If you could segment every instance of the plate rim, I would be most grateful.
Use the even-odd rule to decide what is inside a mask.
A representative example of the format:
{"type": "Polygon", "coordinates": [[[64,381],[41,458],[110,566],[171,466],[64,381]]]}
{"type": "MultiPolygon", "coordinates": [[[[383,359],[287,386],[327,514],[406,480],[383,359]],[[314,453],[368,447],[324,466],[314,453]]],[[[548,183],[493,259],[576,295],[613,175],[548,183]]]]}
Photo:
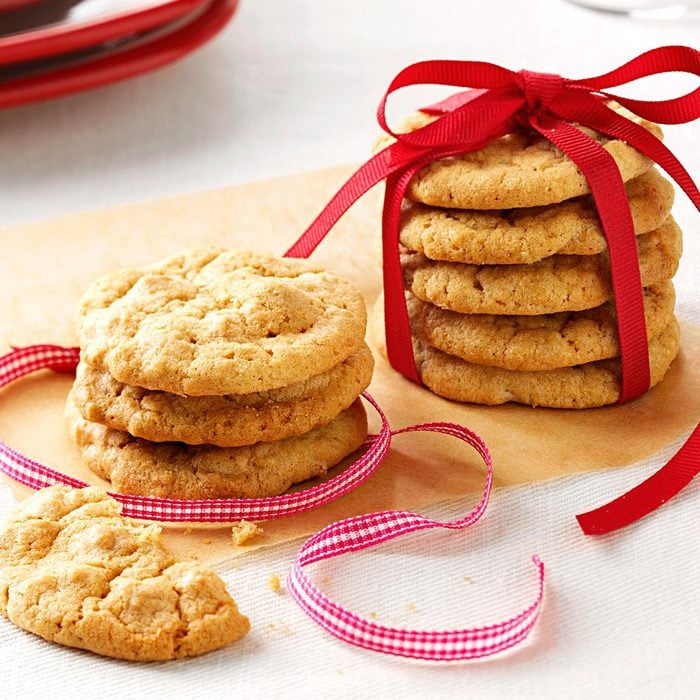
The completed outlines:
{"type": "Polygon", "coordinates": [[[68,25],[57,24],[6,36],[0,38],[0,66],[53,56],[62,53],[69,53],[127,35],[147,30],[174,20],[206,4],[207,0],[164,0],[136,10],[126,11],[116,11],[108,15],[68,25]]]}
{"type": "Polygon", "coordinates": [[[162,67],[190,53],[210,39],[225,27],[237,9],[240,0],[205,0],[201,5],[208,5],[190,23],[153,41],[79,65],[29,77],[6,81],[0,84],[0,108],[7,108],[63,96],[103,86],[162,67]]]}

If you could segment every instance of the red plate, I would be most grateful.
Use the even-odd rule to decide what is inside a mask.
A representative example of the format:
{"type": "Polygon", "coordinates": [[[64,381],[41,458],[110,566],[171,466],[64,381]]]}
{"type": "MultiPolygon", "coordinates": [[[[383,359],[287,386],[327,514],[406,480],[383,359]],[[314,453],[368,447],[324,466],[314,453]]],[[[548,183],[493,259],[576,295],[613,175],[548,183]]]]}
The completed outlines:
{"type": "Polygon", "coordinates": [[[0,107],[8,107],[57,97],[102,86],[161,67],[178,59],[197,48],[223,29],[235,12],[239,0],[212,0],[193,20],[182,27],[162,36],[163,27],[153,30],[159,38],[144,42],[143,35],[133,41],[138,45],[134,48],[125,47],[115,51],[108,50],[105,56],[65,68],[54,69],[49,72],[30,77],[0,82],[0,107]]]}
{"type": "Polygon", "coordinates": [[[0,0],[0,12],[5,12],[17,9],[17,8],[32,4],[37,4],[45,0],[0,0]]]}
{"type": "MultiPolygon", "coordinates": [[[[174,20],[205,4],[207,0],[161,0],[160,2],[152,1],[139,2],[136,8],[96,14],[89,18],[73,20],[59,16],[58,21],[54,22],[47,18],[51,23],[38,28],[9,34],[7,27],[26,25],[26,17],[33,17],[32,12],[40,17],[43,10],[39,8],[16,9],[0,18],[0,65],[6,65],[74,51],[132,34],[145,31],[174,20]]],[[[20,0],[4,0],[14,4],[20,0]]],[[[0,11],[4,7],[0,1],[0,11]]],[[[28,0],[22,0],[25,5],[28,0]]]]}

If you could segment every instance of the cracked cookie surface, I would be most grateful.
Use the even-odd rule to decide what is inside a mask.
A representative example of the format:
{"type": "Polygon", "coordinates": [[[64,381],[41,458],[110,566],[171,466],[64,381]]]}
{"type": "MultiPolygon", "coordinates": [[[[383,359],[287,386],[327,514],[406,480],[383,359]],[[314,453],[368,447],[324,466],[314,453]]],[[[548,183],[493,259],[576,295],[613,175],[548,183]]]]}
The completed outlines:
{"type": "Polygon", "coordinates": [[[84,461],[93,472],[110,481],[115,491],[137,495],[191,499],[228,498],[251,498],[279,495],[293,485],[324,473],[362,445],[367,435],[367,417],[360,398],[327,424],[302,435],[244,447],[226,448],[203,445],[187,445],[177,442],[153,443],[84,419],[76,406],[71,392],[66,407],[70,434],[80,449],[84,461]]]}
{"type": "MultiPolygon", "coordinates": [[[[561,368],[615,357],[620,354],[614,304],[610,302],[590,310],[531,316],[497,315],[468,315],[445,310],[418,299],[407,293],[409,313],[414,333],[429,345],[468,362],[514,370],[529,371],[561,368]]],[[[673,319],[675,296],[672,282],[664,282],[644,289],[645,316],[648,339],[657,338],[673,319]]]]}
{"type": "MultiPolygon", "coordinates": [[[[468,363],[426,345],[418,345],[416,359],[422,381],[435,393],[455,401],[492,405],[513,402],[542,407],[574,409],[592,408],[615,403],[620,398],[621,364],[618,358],[582,364],[574,367],[527,372],[517,371],[468,363]]],[[[660,335],[649,343],[649,352],[652,387],[663,379],[679,350],[680,332],[675,319],[660,335]]]]}
{"type": "Polygon", "coordinates": [[[17,506],[0,533],[0,612],[20,627],[53,642],[117,658],[133,660],[165,660],[202,654],[238,640],[249,631],[249,622],[238,610],[220,577],[194,560],[178,562],[163,544],[160,527],[121,517],[119,504],[96,487],[80,489],[56,486],[41,490],[17,506]]]}
{"type": "MultiPolygon", "coordinates": [[[[588,183],[579,169],[565,154],[533,130],[523,131],[498,138],[480,150],[432,162],[418,172],[409,185],[407,192],[408,199],[433,206],[464,209],[503,209],[548,205],[590,193],[588,183]]],[[[651,167],[651,161],[633,148],[622,141],[606,137],[586,128],[574,125],[601,145],[615,161],[624,182],[639,176],[651,167]]],[[[438,118],[418,111],[403,120],[397,129],[397,133],[415,131],[438,118]]],[[[663,133],[657,125],[638,117],[616,104],[610,103],[611,107],[660,138],[663,133]]],[[[393,139],[387,135],[379,138],[375,151],[387,146],[393,139]]]]}
{"type": "MultiPolygon", "coordinates": [[[[473,264],[522,264],[535,262],[554,254],[591,255],[606,251],[607,245],[593,200],[589,195],[559,204],[543,207],[489,211],[432,208],[421,204],[408,204],[402,213],[401,242],[406,248],[422,253],[430,259],[473,264]]],[[[646,233],[661,226],[670,213],[674,197],[673,186],[653,169],[627,183],[626,187],[636,235],[646,233]]]]}
{"type": "Polygon", "coordinates": [[[270,390],[301,381],[332,368],[357,350],[363,343],[366,320],[365,304],[358,290],[347,281],[305,261],[240,250],[195,249],[144,268],[107,274],[92,284],[82,298],[78,312],[78,329],[83,359],[92,366],[109,372],[115,379],[126,384],[188,396],[248,393],[270,390]]]}
{"type": "Polygon", "coordinates": [[[278,440],[304,433],[328,423],[340,412],[349,407],[370,382],[374,363],[369,348],[364,344],[357,351],[328,371],[296,384],[264,392],[218,396],[185,397],[126,385],[115,380],[106,372],[82,363],[78,366],[73,392],[75,402],[84,418],[147,440],[158,442],[177,441],[192,444],[209,444],[221,447],[234,447],[278,440]]]}
{"type": "MultiPolygon", "coordinates": [[[[620,398],[621,378],[621,364],[618,358],[586,363],[571,367],[537,371],[519,371],[470,363],[432,347],[414,337],[413,345],[417,368],[422,381],[428,389],[443,397],[460,402],[488,405],[498,405],[510,402],[551,408],[574,409],[594,408],[615,403],[620,398]]],[[[678,353],[680,345],[680,330],[675,317],[658,337],[649,342],[651,387],[661,381],[678,353]]],[[[381,304],[376,304],[372,311],[371,324],[372,333],[383,355],[387,356],[383,328],[383,315],[381,304]]]]}
{"type": "MultiPolygon", "coordinates": [[[[583,310],[599,306],[613,297],[607,252],[588,256],[554,255],[532,264],[481,266],[430,260],[419,253],[404,252],[401,257],[407,286],[419,299],[459,313],[531,315],[583,310]]],[[[672,278],[677,269],[682,249],[682,235],[673,218],[669,217],[663,225],[654,231],[637,237],[642,285],[647,286],[672,278]]]]}

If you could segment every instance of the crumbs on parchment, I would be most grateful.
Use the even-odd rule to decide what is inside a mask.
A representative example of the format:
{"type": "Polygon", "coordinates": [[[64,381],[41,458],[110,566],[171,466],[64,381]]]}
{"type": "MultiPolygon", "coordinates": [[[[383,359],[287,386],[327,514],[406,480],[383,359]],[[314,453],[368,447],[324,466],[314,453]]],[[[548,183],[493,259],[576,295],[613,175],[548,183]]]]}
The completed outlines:
{"type": "Polygon", "coordinates": [[[246,543],[251,539],[262,534],[263,533],[263,529],[254,523],[248,521],[242,520],[232,526],[231,535],[233,545],[240,546],[246,543]]]}

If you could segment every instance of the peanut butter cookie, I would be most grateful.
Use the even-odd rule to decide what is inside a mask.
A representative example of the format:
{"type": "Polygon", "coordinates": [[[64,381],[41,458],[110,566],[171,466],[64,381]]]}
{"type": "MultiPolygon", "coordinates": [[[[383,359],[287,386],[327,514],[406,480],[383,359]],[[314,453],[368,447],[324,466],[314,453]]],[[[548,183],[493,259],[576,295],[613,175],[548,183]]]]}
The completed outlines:
{"type": "Polygon", "coordinates": [[[362,445],[367,435],[367,418],[360,399],[327,424],[302,435],[244,447],[224,448],[207,445],[191,446],[176,442],[153,443],[84,419],[77,408],[71,393],[66,406],[70,432],[89,468],[100,476],[110,481],[115,491],[137,495],[189,499],[265,497],[283,493],[292,485],[324,473],[362,445]]]}
{"type": "Polygon", "coordinates": [[[109,372],[115,379],[126,384],[183,395],[196,396],[261,392],[299,382],[331,369],[360,348],[365,334],[366,312],[361,294],[348,282],[305,261],[239,250],[196,249],[141,269],[123,271],[105,275],[90,286],[79,305],[78,330],[84,360],[92,366],[109,372]]]}
{"type": "Polygon", "coordinates": [[[307,432],[329,422],[339,413],[350,406],[370,382],[374,363],[369,347],[363,346],[336,366],[321,374],[289,386],[251,394],[187,397],[126,385],[114,379],[105,371],[95,369],[84,363],[79,365],[73,390],[75,402],[84,418],[147,440],[156,442],[177,441],[189,444],[209,444],[221,447],[234,447],[278,440],[307,432]]]}
{"type": "MultiPolygon", "coordinates": [[[[437,394],[457,401],[493,405],[511,402],[554,408],[592,408],[616,403],[620,395],[621,364],[618,359],[603,360],[565,368],[526,372],[517,371],[469,363],[423,344],[417,349],[416,358],[421,378],[425,385],[437,394]]],[[[662,380],[679,350],[680,332],[675,319],[662,333],[649,344],[651,387],[662,380]]]]}
{"type": "MultiPolygon", "coordinates": [[[[533,315],[582,310],[599,306],[612,298],[612,286],[607,252],[597,255],[582,256],[566,255],[554,255],[531,264],[480,266],[430,260],[419,253],[406,253],[401,256],[408,288],[420,299],[459,313],[533,315]]],[[[673,218],[669,217],[661,227],[637,238],[642,283],[647,286],[672,278],[676,271],[682,250],[682,235],[673,218]]]]}
{"type": "Polygon", "coordinates": [[[163,660],[199,655],[223,646],[245,636],[250,626],[247,618],[240,614],[220,577],[195,561],[178,562],[162,542],[160,527],[121,517],[119,504],[99,488],[78,489],[56,486],[39,491],[16,507],[0,535],[0,612],[20,627],[53,642],[116,658],[134,660],[163,660]]]}
{"type": "MultiPolygon", "coordinates": [[[[416,204],[406,206],[402,215],[401,241],[403,245],[432,259],[473,264],[522,264],[535,262],[554,254],[591,255],[606,251],[607,245],[592,197],[588,195],[551,206],[491,211],[442,209],[416,204]]],[[[673,186],[654,169],[628,182],[626,187],[636,235],[649,232],[662,225],[670,213],[674,197],[673,186]]]]}
{"type": "MultiPolygon", "coordinates": [[[[544,370],[577,365],[618,356],[620,352],[618,339],[615,310],[612,302],[585,311],[532,316],[471,314],[461,314],[443,309],[419,300],[407,293],[413,332],[431,346],[471,363],[524,371],[544,370]]],[[[672,282],[664,282],[644,289],[645,314],[648,339],[657,338],[673,319],[675,296],[672,282]]]]}

